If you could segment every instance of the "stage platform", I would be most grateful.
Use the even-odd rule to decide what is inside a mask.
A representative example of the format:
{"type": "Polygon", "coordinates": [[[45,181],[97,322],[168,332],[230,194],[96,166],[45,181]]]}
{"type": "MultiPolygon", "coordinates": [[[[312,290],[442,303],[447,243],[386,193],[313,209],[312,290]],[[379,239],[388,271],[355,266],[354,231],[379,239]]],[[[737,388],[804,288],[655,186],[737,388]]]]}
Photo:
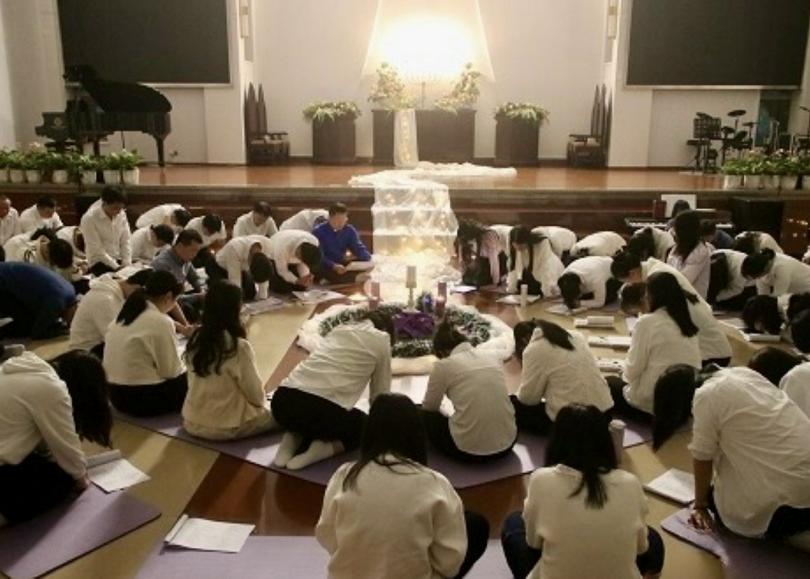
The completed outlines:
{"type": "MultiPolygon", "coordinates": [[[[654,201],[662,194],[695,194],[699,207],[731,212],[737,201],[756,204],[747,212],[755,217],[769,213],[770,223],[749,222],[741,226],[764,229],[776,235],[791,253],[803,253],[807,247],[807,223],[810,219],[810,193],[802,191],[723,190],[721,176],[662,169],[579,169],[555,166],[520,169],[514,178],[470,178],[447,181],[454,210],[459,217],[473,218],[486,223],[524,224],[528,226],[558,225],[570,228],[580,236],[599,230],[626,232],[625,217],[650,218],[654,201]],[[777,206],[773,211],[764,211],[762,205],[777,206]]],[[[140,185],[127,187],[130,202],[129,215],[133,218],[151,206],[161,203],[181,203],[196,215],[211,211],[218,212],[229,226],[258,199],[271,203],[277,223],[303,208],[325,207],[335,201],[343,201],[349,206],[352,220],[369,243],[372,229],[370,208],[374,200],[373,188],[354,188],[347,185],[351,177],[393,168],[368,165],[336,166],[293,164],[288,166],[254,167],[231,165],[173,165],[163,168],[148,166],[141,168],[140,185]]],[[[98,196],[100,186],[0,184],[0,192],[8,194],[17,208],[25,208],[41,194],[51,194],[58,198],[65,223],[74,223],[85,207],[98,196]]]]}

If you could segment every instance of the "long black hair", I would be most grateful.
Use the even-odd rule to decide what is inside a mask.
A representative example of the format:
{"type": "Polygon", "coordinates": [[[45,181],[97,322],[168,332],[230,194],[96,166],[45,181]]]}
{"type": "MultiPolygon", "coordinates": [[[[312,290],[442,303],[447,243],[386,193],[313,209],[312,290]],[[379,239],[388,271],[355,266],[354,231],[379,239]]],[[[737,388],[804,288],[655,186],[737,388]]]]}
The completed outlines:
{"type": "Polygon", "coordinates": [[[106,374],[101,362],[97,357],[80,350],[71,350],[50,361],[60,378],[66,384],[71,400],[74,422],[77,433],[81,438],[111,448],[111,431],[113,422],[108,395],[108,384],[106,374]]]}
{"type": "Polygon", "coordinates": [[[679,213],[675,218],[674,225],[676,244],[671,252],[679,256],[685,260],[697,246],[702,242],[700,234],[700,219],[699,214],[695,211],[690,209],[679,213]]]}
{"type": "Polygon", "coordinates": [[[663,307],[671,318],[678,326],[683,336],[692,337],[698,333],[698,329],[692,320],[689,313],[687,292],[682,289],[674,275],[668,272],[659,272],[647,277],[647,293],[650,312],[654,312],[663,307]]]}
{"type": "Polygon", "coordinates": [[[805,361],[802,357],[775,347],[766,347],[754,353],[748,363],[748,367],[762,375],[778,388],[783,377],[796,366],[805,361]]]}
{"type": "Polygon", "coordinates": [[[548,238],[540,233],[531,230],[525,226],[515,226],[510,230],[509,235],[510,266],[513,270],[516,266],[516,259],[517,253],[513,244],[528,245],[529,263],[523,266],[530,271],[533,271],[534,252],[533,250],[534,246],[548,240],[548,238]]]}
{"type": "Polygon", "coordinates": [[[629,277],[630,272],[641,267],[642,260],[640,256],[625,249],[618,252],[613,256],[613,260],[611,264],[611,273],[613,277],[621,281],[623,281],[629,277]]]}
{"type": "Polygon", "coordinates": [[[343,491],[356,488],[356,482],[359,475],[366,466],[372,462],[392,470],[398,465],[427,466],[427,438],[418,408],[407,396],[396,393],[382,393],[377,396],[371,406],[368,418],[365,425],[360,447],[360,459],[351,466],[343,482],[343,491]],[[392,455],[393,459],[385,456],[392,455]]]}
{"type": "Polygon", "coordinates": [[[476,220],[465,218],[459,219],[456,241],[456,248],[459,258],[464,262],[470,261],[473,257],[478,258],[480,254],[483,237],[488,230],[487,226],[476,220]],[[473,241],[475,244],[474,254],[471,246],[473,241]]]}
{"type": "Polygon", "coordinates": [[[741,268],[741,272],[744,277],[748,279],[755,279],[761,277],[766,273],[769,266],[773,261],[775,257],[775,252],[770,249],[763,249],[748,255],[743,261],[741,268]]]}
{"type": "Polygon", "coordinates": [[[582,281],[579,275],[573,272],[564,272],[559,278],[557,284],[560,290],[563,301],[568,308],[573,309],[577,306],[582,294],[582,281]]]}
{"type": "Polygon", "coordinates": [[[574,347],[571,334],[566,330],[557,324],[549,321],[535,318],[529,321],[518,322],[513,329],[513,334],[515,342],[515,352],[518,359],[522,359],[523,353],[525,349],[528,345],[535,330],[540,329],[545,339],[554,346],[567,350],[573,351],[574,347]]]}
{"type": "Polygon", "coordinates": [[[693,399],[697,384],[697,369],[691,366],[683,364],[677,364],[669,367],[658,377],[654,389],[653,414],[653,449],[657,451],[680,427],[687,423],[691,416],[693,399]]]}
{"type": "Polygon", "coordinates": [[[546,466],[564,465],[582,472],[581,482],[568,498],[573,498],[586,489],[585,505],[590,508],[602,508],[608,499],[607,492],[602,476],[617,468],[617,457],[609,430],[609,418],[593,405],[569,404],[560,410],[552,427],[551,436],[546,454],[546,466]]]}
{"type": "Polygon", "coordinates": [[[652,227],[644,227],[632,235],[628,241],[626,247],[626,251],[638,256],[641,261],[645,260],[656,255],[656,248],[653,234],[652,227]]]}
{"type": "Polygon", "coordinates": [[[748,299],[742,310],[741,316],[747,330],[754,332],[759,331],[758,325],[762,325],[762,330],[766,333],[776,335],[780,333],[784,321],[779,310],[778,301],[776,297],[767,295],[758,295],[748,299]]]}
{"type": "Polygon", "coordinates": [[[146,309],[147,305],[147,300],[161,297],[170,292],[175,298],[183,293],[183,284],[177,281],[173,274],[166,271],[154,271],[143,287],[135,290],[127,299],[117,317],[116,322],[121,323],[125,326],[129,325],[135,321],[146,309]]]}
{"type": "Polygon", "coordinates": [[[190,337],[185,356],[197,375],[202,377],[220,373],[223,362],[236,354],[238,347],[238,338],[246,338],[246,332],[241,322],[240,315],[242,303],[242,289],[226,280],[211,284],[205,298],[201,325],[190,337]]]}

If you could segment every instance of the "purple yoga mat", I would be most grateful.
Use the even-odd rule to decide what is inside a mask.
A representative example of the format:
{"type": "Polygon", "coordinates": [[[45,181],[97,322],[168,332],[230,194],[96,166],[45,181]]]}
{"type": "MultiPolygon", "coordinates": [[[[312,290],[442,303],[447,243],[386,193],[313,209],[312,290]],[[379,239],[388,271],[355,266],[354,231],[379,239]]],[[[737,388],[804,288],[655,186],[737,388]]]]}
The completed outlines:
{"type": "MultiPolygon", "coordinates": [[[[239,554],[197,551],[167,547],[160,544],[146,562],[135,579],[175,579],[179,577],[193,577],[197,579],[326,579],[329,556],[313,537],[251,536],[239,554]]],[[[491,540],[486,552],[466,577],[473,579],[506,579],[511,577],[498,540],[491,540]]]]}
{"type": "Polygon", "coordinates": [[[750,539],[736,535],[724,528],[719,528],[712,532],[700,532],[688,524],[689,509],[683,509],[664,520],[661,525],[663,529],[681,539],[713,554],[719,558],[724,567],[726,579],[761,579],[767,577],[783,579],[806,579],[810,574],[810,554],[783,543],[761,539],[750,539]]]}
{"type": "Polygon", "coordinates": [[[159,517],[161,512],[154,507],[122,493],[107,494],[92,485],[74,500],[66,503],[30,521],[0,529],[0,570],[13,579],[31,578],[45,574],[118,538],[159,517]]]}
{"type": "MultiPolygon", "coordinates": [[[[268,434],[235,441],[217,442],[193,437],[182,428],[182,417],[178,414],[146,418],[128,416],[118,413],[117,417],[138,426],[223,453],[269,469],[325,486],[340,465],[357,457],[357,453],[348,453],[334,457],[297,471],[282,469],[271,465],[282,437],[280,433],[268,434]]],[[[429,453],[429,465],[446,476],[455,488],[466,488],[513,476],[529,473],[545,464],[546,439],[530,434],[520,434],[512,453],[503,458],[481,464],[466,464],[455,461],[431,449],[429,453]]]]}

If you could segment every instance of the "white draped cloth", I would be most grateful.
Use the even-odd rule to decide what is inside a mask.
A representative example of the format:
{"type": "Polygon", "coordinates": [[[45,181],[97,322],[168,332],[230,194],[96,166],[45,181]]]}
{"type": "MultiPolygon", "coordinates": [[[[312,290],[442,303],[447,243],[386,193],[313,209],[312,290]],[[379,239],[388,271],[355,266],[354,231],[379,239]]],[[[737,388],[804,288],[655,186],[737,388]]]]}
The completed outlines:
{"type": "Polygon", "coordinates": [[[396,110],[394,116],[394,144],[393,159],[395,167],[408,168],[416,167],[419,161],[417,135],[416,112],[414,109],[396,110]]]}

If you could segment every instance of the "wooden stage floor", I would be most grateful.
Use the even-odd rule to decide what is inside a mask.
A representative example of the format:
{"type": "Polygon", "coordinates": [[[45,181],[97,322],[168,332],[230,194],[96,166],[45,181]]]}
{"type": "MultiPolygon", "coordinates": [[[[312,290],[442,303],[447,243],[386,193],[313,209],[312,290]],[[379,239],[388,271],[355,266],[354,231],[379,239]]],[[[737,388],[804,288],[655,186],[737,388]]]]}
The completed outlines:
{"type": "MultiPolygon", "coordinates": [[[[722,179],[716,175],[689,174],[677,170],[655,169],[583,169],[552,166],[533,168],[519,168],[515,178],[482,178],[453,180],[450,188],[497,190],[503,189],[538,190],[648,190],[703,191],[720,189],[722,179]]],[[[346,188],[351,177],[394,168],[368,165],[328,166],[294,164],[285,166],[197,165],[171,165],[164,168],[149,166],[141,168],[141,185],[150,186],[251,187],[286,188],[346,188]]]]}

